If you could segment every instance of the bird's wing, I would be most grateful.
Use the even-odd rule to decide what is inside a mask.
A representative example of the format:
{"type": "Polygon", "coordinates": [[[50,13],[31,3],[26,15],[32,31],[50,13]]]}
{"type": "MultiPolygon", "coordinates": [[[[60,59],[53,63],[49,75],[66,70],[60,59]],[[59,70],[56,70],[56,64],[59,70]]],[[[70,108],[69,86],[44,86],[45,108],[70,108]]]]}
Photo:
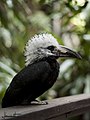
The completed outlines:
{"type": "Polygon", "coordinates": [[[13,100],[18,100],[19,102],[19,99],[24,99],[24,96],[25,98],[27,94],[31,94],[33,91],[33,90],[37,89],[38,90],[40,86],[47,78],[48,80],[49,73],[50,75],[50,69],[51,71],[49,64],[49,63],[42,61],[44,62],[39,62],[26,67],[19,72],[13,79],[8,88],[6,91],[5,95],[2,101],[2,105],[4,106],[4,104],[9,104],[10,102],[14,104],[13,102],[16,102],[13,100]]]}

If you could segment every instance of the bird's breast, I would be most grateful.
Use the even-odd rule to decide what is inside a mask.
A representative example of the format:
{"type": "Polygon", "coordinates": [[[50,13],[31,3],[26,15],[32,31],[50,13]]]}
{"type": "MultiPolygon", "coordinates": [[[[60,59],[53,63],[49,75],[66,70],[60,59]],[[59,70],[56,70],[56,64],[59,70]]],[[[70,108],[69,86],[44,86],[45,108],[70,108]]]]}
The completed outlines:
{"type": "Polygon", "coordinates": [[[49,75],[47,83],[48,87],[52,87],[55,82],[56,82],[59,72],[59,63],[57,61],[53,61],[49,63],[51,70],[50,74],[49,75]]]}

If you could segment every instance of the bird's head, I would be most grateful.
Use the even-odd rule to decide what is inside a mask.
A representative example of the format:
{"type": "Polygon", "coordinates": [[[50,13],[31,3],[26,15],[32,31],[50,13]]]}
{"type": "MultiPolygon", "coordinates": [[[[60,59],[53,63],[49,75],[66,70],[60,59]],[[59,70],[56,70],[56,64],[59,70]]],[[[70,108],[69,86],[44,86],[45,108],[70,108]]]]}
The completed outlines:
{"type": "Polygon", "coordinates": [[[52,35],[47,33],[43,33],[43,34],[36,35],[28,41],[26,45],[24,54],[26,58],[26,66],[35,62],[36,61],[42,60],[44,58],[49,58],[56,59],[60,57],[68,57],[77,58],[81,59],[81,56],[76,52],[64,46],[60,45],[57,41],[52,35]]]}

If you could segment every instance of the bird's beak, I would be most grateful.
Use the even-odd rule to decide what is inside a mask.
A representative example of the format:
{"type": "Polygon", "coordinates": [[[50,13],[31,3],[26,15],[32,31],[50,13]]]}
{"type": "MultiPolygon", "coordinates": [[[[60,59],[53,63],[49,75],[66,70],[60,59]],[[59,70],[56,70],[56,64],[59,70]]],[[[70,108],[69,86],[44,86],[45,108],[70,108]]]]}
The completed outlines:
{"type": "Polygon", "coordinates": [[[65,46],[59,45],[58,52],[59,53],[59,57],[68,57],[75,58],[82,59],[81,55],[78,53],[70,49],[65,46]]]}

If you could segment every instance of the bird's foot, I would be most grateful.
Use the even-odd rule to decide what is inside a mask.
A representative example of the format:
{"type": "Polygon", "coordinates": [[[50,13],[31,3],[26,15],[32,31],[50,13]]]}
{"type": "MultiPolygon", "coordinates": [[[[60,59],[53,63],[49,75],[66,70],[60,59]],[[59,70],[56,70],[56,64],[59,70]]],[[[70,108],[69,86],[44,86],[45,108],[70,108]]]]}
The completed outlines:
{"type": "Polygon", "coordinates": [[[30,102],[32,103],[30,104],[39,105],[47,105],[49,103],[46,101],[41,101],[35,100],[30,102]]]}

